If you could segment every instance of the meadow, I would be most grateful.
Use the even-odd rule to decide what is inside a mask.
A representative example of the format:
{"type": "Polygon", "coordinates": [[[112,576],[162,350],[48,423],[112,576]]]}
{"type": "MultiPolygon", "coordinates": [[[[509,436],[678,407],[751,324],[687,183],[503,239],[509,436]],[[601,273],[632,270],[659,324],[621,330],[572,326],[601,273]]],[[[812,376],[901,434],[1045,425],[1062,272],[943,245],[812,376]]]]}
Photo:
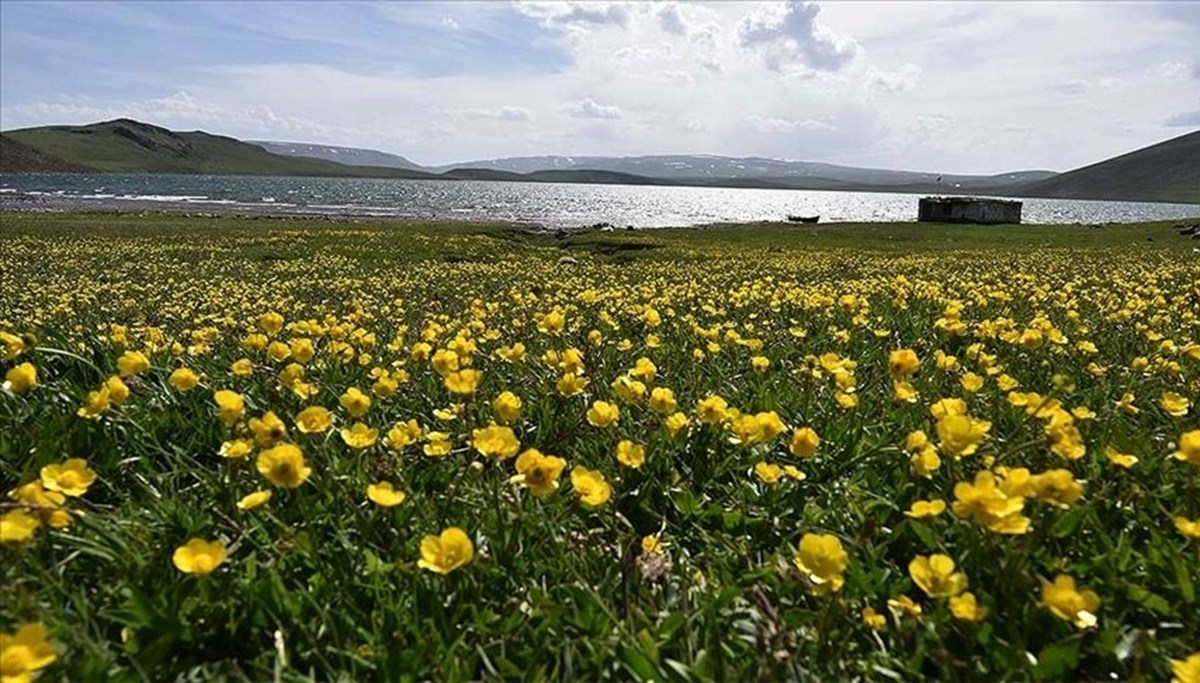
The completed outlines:
{"type": "Polygon", "coordinates": [[[1165,224],[1118,226],[760,225],[552,236],[501,225],[85,213],[0,213],[0,665],[5,680],[762,680],[1200,680],[1200,258],[1165,224]]]}

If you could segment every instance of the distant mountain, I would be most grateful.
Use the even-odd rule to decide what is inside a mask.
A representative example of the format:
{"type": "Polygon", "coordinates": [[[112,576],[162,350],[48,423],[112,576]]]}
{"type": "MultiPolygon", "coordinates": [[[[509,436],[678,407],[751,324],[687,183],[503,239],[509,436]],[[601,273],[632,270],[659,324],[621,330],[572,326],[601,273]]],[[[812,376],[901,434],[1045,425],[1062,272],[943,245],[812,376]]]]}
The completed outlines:
{"type": "Polygon", "coordinates": [[[95,172],[232,174],[584,183],[797,189],[1111,199],[1200,203],[1200,131],[1061,175],[1048,171],[1022,171],[993,175],[958,175],[863,168],[813,162],[704,155],[661,155],[632,157],[570,156],[513,157],[426,168],[400,156],[374,150],[287,142],[250,143],[198,131],[178,132],[125,118],[82,126],[50,126],[7,131],[0,135],[0,173],[39,172],[95,172]]]}
{"type": "Polygon", "coordinates": [[[911,184],[941,185],[951,190],[998,187],[1043,179],[1056,175],[1050,171],[1028,171],[990,176],[966,175],[947,175],[930,172],[895,171],[844,166],[814,162],[790,161],[756,157],[729,157],[709,155],[655,155],[634,157],[556,156],[515,157],[473,161],[428,169],[439,172],[457,168],[489,169],[514,173],[528,173],[553,170],[599,170],[699,184],[710,184],[710,180],[770,179],[774,183],[789,187],[809,185],[808,180],[835,181],[860,187],[911,184]]]}
{"type": "Polygon", "coordinates": [[[371,149],[323,145],[304,143],[269,141],[248,141],[252,144],[257,145],[276,155],[315,158],[353,166],[367,166],[385,168],[399,168],[411,170],[426,170],[419,165],[402,156],[371,149]]]}
{"type": "Polygon", "coordinates": [[[432,176],[428,174],[404,169],[349,166],[323,160],[281,156],[269,153],[261,147],[231,138],[200,132],[176,132],[127,118],[81,126],[52,126],[6,131],[0,141],[0,157],[5,159],[6,172],[43,172],[49,170],[96,172],[133,172],[269,175],[387,177],[415,178],[432,176]],[[28,150],[33,150],[37,156],[31,158],[28,150]]]}
{"type": "Polygon", "coordinates": [[[1015,190],[1023,196],[1091,199],[1122,199],[1138,201],[1152,201],[1200,203],[1200,130],[1047,179],[1020,186],[1015,190]]]}

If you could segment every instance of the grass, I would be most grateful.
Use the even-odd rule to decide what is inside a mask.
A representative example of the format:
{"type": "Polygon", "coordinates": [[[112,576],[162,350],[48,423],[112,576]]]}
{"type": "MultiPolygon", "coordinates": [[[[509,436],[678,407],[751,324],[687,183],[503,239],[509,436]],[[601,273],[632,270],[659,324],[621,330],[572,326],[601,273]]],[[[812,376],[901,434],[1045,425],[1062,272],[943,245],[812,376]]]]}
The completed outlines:
{"type": "MultiPolygon", "coordinates": [[[[1200,264],[1169,223],[1101,228],[889,224],[796,226],[762,225],[551,236],[505,225],[89,213],[0,213],[0,332],[2,373],[28,362],[37,368],[37,387],[0,390],[0,491],[43,479],[42,468],[79,456],[98,477],[83,494],[65,499],[71,525],[54,529],[48,508],[29,509],[43,524],[27,539],[0,546],[0,632],[43,622],[58,656],[44,675],[69,679],[389,680],[548,679],[724,680],[777,679],[1164,680],[1200,643],[1200,544],[1173,521],[1200,519],[1200,463],[1171,458],[1195,423],[1200,375],[1200,264]],[[475,449],[473,432],[496,419],[492,403],[505,390],[522,398],[521,416],[507,422],[519,444],[566,460],[558,488],[541,498],[514,480],[515,459],[492,461],[475,449]],[[909,569],[915,556],[950,556],[987,616],[963,620],[909,569]],[[1009,522],[1027,518],[1027,533],[1006,535],[955,503],[978,472],[992,472],[1003,484],[1009,522]],[[474,559],[442,576],[418,566],[423,538],[451,526],[467,531],[474,559]],[[297,488],[276,487],[255,465],[273,441],[297,444],[313,474],[297,488]],[[229,553],[212,574],[187,574],[172,563],[173,552],[193,538],[222,541],[229,553]],[[1044,589],[1062,574],[1098,595],[1095,626],[1044,589]],[[978,448],[968,454],[933,408],[943,398],[962,398],[978,448]],[[130,397],[86,419],[78,409],[124,369],[130,397]],[[794,563],[802,538],[829,534],[847,554],[815,569],[815,557],[794,563]],[[449,348],[483,374],[472,394],[455,393],[447,381],[449,348]],[[579,467],[601,472],[613,494],[595,508],[580,500],[579,467]],[[331,409],[332,428],[302,434],[295,416],[313,404],[331,409]],[[925,431],[941,466],[928,472],[915,468],[911,433],[925,431]],[[241,394],[245,412],[226,424],[213,401],[217,389],[241,394]],[[695,406],[713,394],[741,412],[707,424],[695,406]],[[388,509],[369,500],[366,487],[384,480],[407,495],[388,509]],[[426,429],[423,441],[388,445],[389,430],[412,419],[426,429]],[[374,445],[354,449],[339,431],[359,422],[379,431],[374,445]],[[595,400],[619,405],[619,422],[597,428],[586,417],[595,400]],[[286,436],[255,435],[250,421],[271,411],[283,421],[286,436]],[[631,468],[614,456],[622,439],[645,446],[645,463],[631,468]],[[373,397],[369,410],[353,416],[341,401],[351,387],[373,397]],[[794,431],[808,426],[821,436],[814,454],[790,446],[794,431]],[[947,510],[926,520],[904,514],[921,500],[945,501],[947,510]],[[559,383],[572,368],[590,381],[578,395],[564,396],[559,383]],[[257,489],[273,491],[266,506],[241,511],[237,501],[257,489]],[[184,392],[169,379],[182,367],[197,373],[200,385],[184,392]],[[431,431],[448,434],[450,455],[427,456],[431,431]],[[615,387],[621,377],[647,385],[640,400],[615,387]],[[240,439],[254,445],[242,459],[219,455],[240,439]],[[1111,463],[1108,448],[1139,458],[1127,469],[1111,463]],[[671,389],[676,407],[648,400],[652,389],[671,389]],[[290,358],[300,339],[313,340],[312,359],[290,358]],[[793,465],[805,478],[774,477],[771,465],[793,465]],[[117,360],[132,350],[145,355],[145,368],[117,360]],[[254,370],[240,377],[230,367],[244,357],[254,370]],[[863,620],[868,607],[884,618],[874,629],[863,620]],[[900,349],[913,350],[920,368],[906,367],[900,349]],[[844,583],[831,594],[812,578],[844,583]],[[771,411],[787,428],[773,435],[771,411]],[[1020,467],[1043,477],[1023,483],[1020,467]]],[[[24,507],[11,497],[0,502],[3,515],[24,507]]]]}

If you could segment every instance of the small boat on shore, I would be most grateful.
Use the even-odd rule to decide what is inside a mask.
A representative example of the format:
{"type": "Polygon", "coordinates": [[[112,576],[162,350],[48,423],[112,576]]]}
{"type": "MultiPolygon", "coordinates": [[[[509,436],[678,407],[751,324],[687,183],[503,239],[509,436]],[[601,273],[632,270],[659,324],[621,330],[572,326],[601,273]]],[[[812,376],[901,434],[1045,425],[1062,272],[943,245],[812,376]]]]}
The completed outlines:
{"type": "Polygon", "coordinates": [[[787,219],[789,222],[798,223],[814,224],[819,222],[820,215],[813,216],[787,215],[787,219]]]}

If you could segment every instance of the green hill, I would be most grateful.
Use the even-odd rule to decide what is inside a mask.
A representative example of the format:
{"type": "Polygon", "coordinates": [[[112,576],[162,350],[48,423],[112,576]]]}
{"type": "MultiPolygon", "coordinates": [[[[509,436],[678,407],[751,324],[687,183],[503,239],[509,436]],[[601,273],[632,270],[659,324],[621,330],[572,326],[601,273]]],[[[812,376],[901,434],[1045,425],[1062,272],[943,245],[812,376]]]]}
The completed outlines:
{"type": "Polygon", "coordinates": [[[432,174],[403,169],[350,166],[324,160],[275,155],[258,146],[227,137],[200,132],[176,132],[125,118],[82,126],[53,126],[7,131],[0,142],[0,157],[13,159],[13,163],[5,162],[5,172],[35,172],[53,170],[140,173],[172,173],[376,177],[387,178],[430,178],[432,174]],[[50,168],[47,160],[58,161],[73,168],[50,168]],[[29,149],[37,156],[31,158],[29,149]]]}
{"type": "Polygon", "coordinates": [[[1012,194],[1022,196],[1060,198],[1095,199],[1200,203],[1200,130],[1047,179],[1014,188],[1012,194]]]}
{"type": "Polygon", "coordinates": [[[4,134],[0,134],[0,173],[33,172],[51,173],[58,172],[84,172],[92,170],[84,166],[72,163],[45,153],[22,143],[4,134]]]}

